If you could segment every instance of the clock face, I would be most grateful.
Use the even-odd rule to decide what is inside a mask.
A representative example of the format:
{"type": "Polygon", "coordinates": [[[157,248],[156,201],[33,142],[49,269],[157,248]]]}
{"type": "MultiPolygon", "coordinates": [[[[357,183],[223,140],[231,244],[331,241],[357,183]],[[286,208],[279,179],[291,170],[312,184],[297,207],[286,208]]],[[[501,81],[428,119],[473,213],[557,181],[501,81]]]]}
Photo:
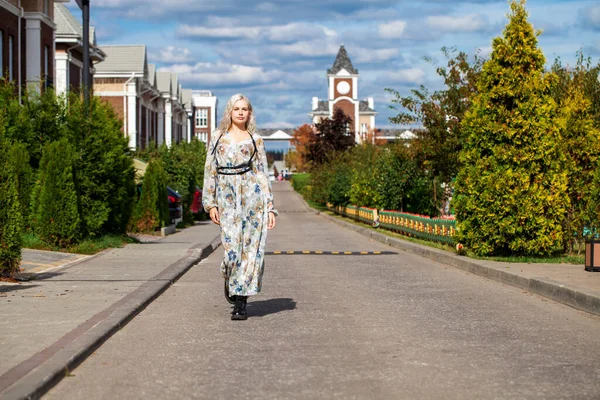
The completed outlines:
{"type": "Polygon", "coordinates": [[[339,93],[343,95],[348,94],[350,90],[350,86],[348,82],[346,81],[340,81],[337,85],[336,87],[338,92],[339,93]]]}

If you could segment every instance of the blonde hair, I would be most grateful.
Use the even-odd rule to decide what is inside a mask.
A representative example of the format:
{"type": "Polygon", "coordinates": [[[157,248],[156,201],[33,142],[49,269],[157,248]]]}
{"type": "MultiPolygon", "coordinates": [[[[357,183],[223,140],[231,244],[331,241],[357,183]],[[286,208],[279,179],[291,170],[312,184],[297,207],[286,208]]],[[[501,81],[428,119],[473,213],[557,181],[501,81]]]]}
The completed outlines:
{"type": "Polygon", "coordinates": [[[247,103],[250,114],[245,127],[249,134],[254,134],[256,131],[256,123],[253,108],[249,99],[245,95],[241,94],[235,94],[230,98],[225,107],[224,113],[219,125],[218,129],[221,133],[225,133],[231,127],[232,123],[231,113],[236,102],[242,100],[247,103]]]}

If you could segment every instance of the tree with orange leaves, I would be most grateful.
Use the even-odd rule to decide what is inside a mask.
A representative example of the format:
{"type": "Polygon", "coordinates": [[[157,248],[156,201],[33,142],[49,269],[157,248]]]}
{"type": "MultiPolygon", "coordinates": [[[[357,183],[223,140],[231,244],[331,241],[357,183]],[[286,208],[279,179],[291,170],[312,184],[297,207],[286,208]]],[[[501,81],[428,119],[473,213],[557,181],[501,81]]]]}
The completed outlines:
{"type": "Polygon", "coordinates": [[[315,134],[312,126],[308,124],[304,124],[295,129],[290,143],[295,147],[294,155],[291,156],[289,161],[294,164],[297,171],[302,171],[306,170],[308,161],[307,154],[308,156],[308,144],[312,141],[315,134]]]}

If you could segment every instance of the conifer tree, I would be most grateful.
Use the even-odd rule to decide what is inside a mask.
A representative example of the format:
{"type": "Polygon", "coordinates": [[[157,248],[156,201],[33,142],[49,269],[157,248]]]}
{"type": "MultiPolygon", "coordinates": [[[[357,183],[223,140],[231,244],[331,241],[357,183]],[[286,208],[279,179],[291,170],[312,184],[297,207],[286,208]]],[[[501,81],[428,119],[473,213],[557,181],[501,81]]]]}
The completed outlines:
{"type": "Polygon", "coordinates": [[[16,180],[18,196],[21,207],[21,213],[24,223],[24,228],[26,228],[29,217],[31,189],[33,182],[33,171],[30,165],[30,157],[25,144],[14,142],[11,147],[9,157],[9,161],[14,169],[16,180]]]}
{"type": "Polygon", "coordinates": [[[151,160],[146,170],[139,200],[135,206],[130,228],[132,231],[143,232],[151,232],[158,228],[168,225],[169,221],[169,216],[167,190],[167,176],[163,163],[160,159],[156,158],[151,160]]]}
{"type": "Polygon", "coordinates": [[[484,65],[477,85],[478,89],[471,108],[467,113],[463,125],[467,139],[461,155],[463,166],[458,175],[454,201],[459,231],[458,240],[480,255],[509,254],[546,255],[562,250],[564,216],[569,203],[565,167],[565,158],[560,149],[560,129],[557,123],[557,106],[550,94],[550,82],[544,75],[545,58],[537,43],[537,34],[527,19],[524,0],[513,0],[510,5],[509,21],[502,36],[494,39],[492,56],[484,65]]]}
{"type": "Polygon", "coordinates": [[[17,174],[10,159],[11,147],[7,141],[0,137],[0,276],[11,276],[18,271],[21,259],[22,225],[21,209],[18,194],[17,174]]]}
{"type": "Polygon", "coordinates": [[[553,95],[561,111],[560,125],[563,139],[561,142],[566,159],[566,170],[568,178],[568,194],[570,201],[565,223],[565,251],[572,251],[576,244],[582,244],[588,206],[588,202],[592,201],[592,193],[594,189],[593,176],[595,172],[595,167],[600,159],[600,123],[596,122],[596,118],[600,117],[598,100],[600,99],[600,83],[598,77],[600,66],[592,66],[591,59],[586,58],[580,51],[575,68],[563,67],[557,60],[552,69],[558,78],[553,87],[553,95]]]}
{"type": "Polygon", "coordinates": [[[36,202],[36,224],[35,230],[41,238],[49,243],[62,247],[66,247],[75,243],[82,237],[81,226],[81,208],[76,183],[76,178],[74,166],[75,159],[74,152],[68,141],[64,138],[47,145],[44,149],[40,163],[39,180],[39,198],[36,202]]]}

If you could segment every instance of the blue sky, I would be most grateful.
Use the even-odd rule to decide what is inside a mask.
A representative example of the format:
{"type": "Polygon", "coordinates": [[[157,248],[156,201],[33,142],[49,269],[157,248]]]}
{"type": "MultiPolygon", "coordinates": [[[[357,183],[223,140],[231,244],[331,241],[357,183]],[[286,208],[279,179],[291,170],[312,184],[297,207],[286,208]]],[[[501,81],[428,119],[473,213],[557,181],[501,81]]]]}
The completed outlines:
{"type": "MultiPolygon", "coordinates": [[[[423,59],[429,57],[441,64],[445,61],[439,49],[444,46],[454,46],[470,54],[490,54],[492,38],[501,35],[509,8],[507,1],[480,0],[466,1],[437,0],[421,1],[358,0],[287,0],[259,1],[219,0],[91,0],[92,25],[96,27],[98,44],[146,44],[150,63],[156,63],[159,69],[178,73],[184,88],[212,90],[219,98],[219,116],[227,100],[232,94],[240,92],[248,95],[254,106],[259,128],[292,128],[308,122],[312,96],[324,99],[327,94],[326,70],[332,65],[340,45],[344,44],[354,65],[359,71],[359,98],[374,97],[378,127],[395,127],[387,119],[395,113],[389,107],[391,98],[384,89],[388,87],[406,93],[422,84],[431,89],[439,88],[441,83],[432,65],[423,59]]],[[[558,56],[566,63],[573,63],[578,49],[592,57],[595,63],[600,62],[600,4],[596,1],[528,0],[527,6],[532,24],[545,32],[538,39],[549,64],[558,56]]],[[[75,15],[81,14],[72,0],[69,6],[75,15]]]]}

